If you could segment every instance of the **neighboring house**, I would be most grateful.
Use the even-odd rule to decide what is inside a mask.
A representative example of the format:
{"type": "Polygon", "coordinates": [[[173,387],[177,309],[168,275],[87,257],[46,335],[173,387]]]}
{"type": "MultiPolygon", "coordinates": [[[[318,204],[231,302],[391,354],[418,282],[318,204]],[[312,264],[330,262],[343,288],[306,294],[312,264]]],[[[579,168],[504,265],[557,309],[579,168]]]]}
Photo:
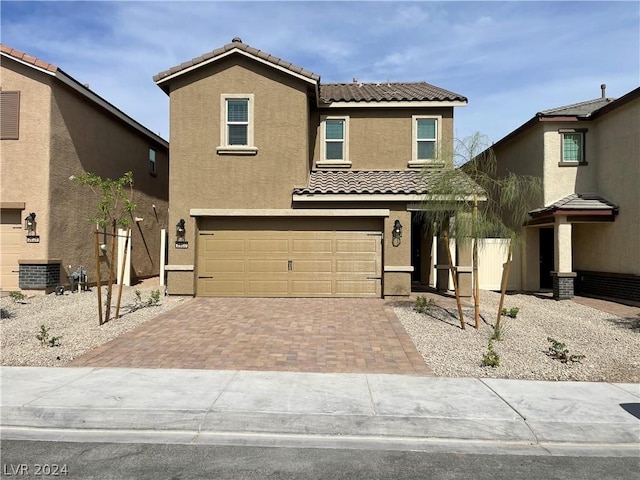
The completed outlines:
{"type": "MultiPolygon", "coordinates": [[[[131,277],[144,277],[158,275],[160,267],[160,228],[166,228],[168,200],[168,142],[147,129],[57,67],[3,45],[1,49],[1,212],[1,290],[8,291],[21,289],[52,291],[57,285],[69,285],[69,275],[80,265],[85,267],[90,282],[96,282],[94,227],[87,219],[95,212],[98,199],[88,188],[73,183],[69,178],[89,171],[105,178],[118,178],[128,171],[133,171],[137,222],[132,223],[131,277]],[[34,231],[27,230],[27,218],[32,213],[36,214],[34,231]]],[[[103,254],[103,271],[106,277],[106,258],[103,254]]],[[[106,235],[100,235],[100,243],[106,243],[106,235]]]]}
{"type": "Polygon", "coordinates": [[[576,293],[640,301],[640,87],[617,99],[607,98],[603,84],[601,98],[539,112],[530,120],[493,145],[500,174],[511,172],[536,176],[543,180],[543,195],[535,205],[531,205],[530,218],[524,230],[526,245],[522,253],[522,286],[524,290],[552,289],[555,298],[570,298],[576,293]]]}
{"type": "Polygon", "coordinates": [[[170,233],[167,278],[168,293],[204,296],[373,296],[410,294],[412,279],[427,284],[431,268],[431,235],[425,236],[416,212],[421,209],[429,178],[443,168],[451,168],[454,108],[468,104],[464,96],[424,83],[370,83],[322,84],[318,75],[234,39],[230,44],[153,76],[156,83],[170,98],[171,150],[169,223],[178,227],[170,233]]]}

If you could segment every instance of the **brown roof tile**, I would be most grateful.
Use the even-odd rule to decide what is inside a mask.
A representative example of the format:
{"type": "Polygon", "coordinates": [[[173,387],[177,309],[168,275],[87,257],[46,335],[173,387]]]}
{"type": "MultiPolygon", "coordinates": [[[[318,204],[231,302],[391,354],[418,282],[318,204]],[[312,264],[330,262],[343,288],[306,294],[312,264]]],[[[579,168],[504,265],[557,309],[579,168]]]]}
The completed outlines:
{"type": "MultiPolygon", "coordinates": [[[[429,194],[440,172],[445,170],[435,169],[425,172],[418,170],[400,170],[386,171],[382,170],[368,171],[346,170],[327,170],[311,171],[307,187],[297,188],[293,191],[294,196],[301,196],[313,194],[429,194]]],[[[483,193],[482,189],[465,174],[458,169],[456,179],[460,187],[470,193],[483,193]]]]}
{"type": "Polygon", "coordinates": [[[614,101],[614,98],[600,98],[591,100],[555,108],[542,111],[537,114],[540,116],[570,116],[587,117],[614,101]]]}
{"type": "Polygon", "coordinates": [[[277,66],[280,66],[309,78],[315,81],[319,81],[320,77],[315,74],[281,59],[243,43],[239,38],[234,38],[232,42],[201,56],[159,73],[152,78],[156,82],[160,82],[165,78],[181,71],[185,69],[199,64],[205,61],[219,56],[234,49],[240,50],[262,59],[277,66]]]}
{"type": "Polygon", "coordinates": [[[577,211],[582,210],[609,210],[613,212],[617,212],[619,207],[606,199],[596,194],[584,194],[574,193],[559,200],[548,206],[536,209],[529,212],[530,215],[538,216],[541,214],[551,213],[560,210],[573,210],[577,211]]]}
{"type": "Polygon", "coordinates": [[[329,83],[320,85],[320,98],[325,102],[344,101],[349,102],[390,101],[467,101],[467,98],[461,95],[424,82],[402,83],[329,83]]]}
{"type": "Polygon", "coordinates": [[[16,59],[33,65],[51,72],[55,72],[59,69],[55,65],[45,62],[27,54],[0,43],[0,51],[16,59]]]}

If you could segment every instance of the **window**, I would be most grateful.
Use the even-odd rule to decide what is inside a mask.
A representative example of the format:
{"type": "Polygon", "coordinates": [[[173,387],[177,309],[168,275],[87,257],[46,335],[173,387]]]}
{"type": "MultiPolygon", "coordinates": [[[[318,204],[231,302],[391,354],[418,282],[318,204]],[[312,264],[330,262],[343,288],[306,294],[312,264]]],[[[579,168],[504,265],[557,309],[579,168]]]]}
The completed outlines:
{"type": "Polygon", "coordinates": [[[4,140],[19,140],[19,117],[20,95],[19,91],[6,91],[0,92],[0,138],[4,140]]]}
{"type": "Polygon", "coordinates": [[[584,132],[561,132],[562,138],[562,155],[561,162],[584,162],[584,132]]]}
{"type": "Polygon", "coordinates": [[[439,129],[440,117],[412,116],[412,158],[408,166],[420,166],[438,160],[438,150],[440,138],[440,133],[439,129]]]}
{"type": "Polygon", "coordinates": [[[218,154],[257,154],[257,149],[253,144],[253,110],[254,98],[253,94],[221,94],[221,145],[217,149],[218,154]]]}
{"type": "Polygon", "coordinates": [[[321,121],[321,155],[320,159],[317,163],[318,166],[343,166],[347,167],[351,165],[348,153],[348,143],[349,117],[322,116],[321,121]]]}
{"type": "Polygon", "coordinates": [[[156,151],[150,147],[149,152],[149,171],[152,175],[157,173],[156,168],[156,151]]]}

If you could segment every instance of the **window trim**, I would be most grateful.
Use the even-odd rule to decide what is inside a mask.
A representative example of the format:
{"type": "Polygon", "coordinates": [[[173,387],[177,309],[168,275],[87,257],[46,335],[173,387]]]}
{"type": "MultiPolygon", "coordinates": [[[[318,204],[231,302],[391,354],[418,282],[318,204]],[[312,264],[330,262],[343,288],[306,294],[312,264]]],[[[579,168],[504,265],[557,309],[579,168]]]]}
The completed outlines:
{"type": "Polygon", "coordinates": [[[589,129],[575,129],[570,128],[566,129],[559,129],[558,132],[560,135],[560,160],[557,165],[563,167],[571,166],[575,166],[588,165],[588,162],[586,160],[586,134],[589,129]],[[564,159],[564,139],[566,134],[579,134],[581,137],[581,159],[577,161],[564,159]]]}
{"type": "Polygon", "coordinates": [[[439,155],[442,138],[441,132],[442,128],[442,115],[412,115],[411,119],[412,123],[412,139],[412,154],[411,159],[409,162],[409,167],[421,167],[426,165],[439,166],[443,164],[443,161],[439,159],[439,155]],[[436,126],[435,145],[434,150],[435,154],[435,158],[429,159],[418,159],[418,143],[419,139],[417,138],[418,130],[418,121],[424,119],[432,119],[436,120],[436,126]]]}
{"type": "Polygon", "coordinates": [[[3,140],[19,140],[20,136],[20,115],[21,91],[4,91],[0,90],[0,93],[4,98],[2,111],[7,107],[7,103],[12,102],[16,102],[10,107],[15,107],[15,112],[8,112],[13,118],[13,114],[15,114],[15,124],[13,124],[9,121],[14,119],[8,117],[7,113],[4,114],[0,120],[2,124],[0,139],[3,140]]]}
{"type": "Polygon", "coordinates": [[[222,155],[256,155],[258,150],[254,143],[254,117],[255,101],[254,94],[220,94],[220,144],[216,149],[217,154],[222,155]],[[230,145],[228,139],[227,100],[244,99],[248,100],[247,144],[248,145],[230,145]]]}
{"type": "Polygon", "coordinates": [[[155,148],[149,147],[149,173],[153,176],[157,176],[157,161],[156,156],[157,152],[155,148]],[[153,153],[153,160],[152,157],[152,151],[153,153]]]}
{"type": "Polygon", "coordinates": [[[347,115],[322,115],[320,125],[320,135],[321,139],[320,148],[320,159],[316,162],[316,166],[321,167],[351,167],[352,163],[349,154],[349,121],[350,117],[347,115]],[[333,120],[342,120],[344,125],[342,142],[343,144],[343,158],[338,160],[326,158],[327,153],[326,145],[328,141],[326,137],[326,122],[333,120]]]}

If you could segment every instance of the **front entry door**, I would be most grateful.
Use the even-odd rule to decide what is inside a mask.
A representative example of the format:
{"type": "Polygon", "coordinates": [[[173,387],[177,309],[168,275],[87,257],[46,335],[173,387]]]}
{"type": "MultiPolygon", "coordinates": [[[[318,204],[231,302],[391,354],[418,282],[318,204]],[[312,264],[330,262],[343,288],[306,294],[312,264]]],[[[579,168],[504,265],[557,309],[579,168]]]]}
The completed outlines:
{"type": "Polygon", "coordinates": [[[553,281],[550,273],[554,270],[554,227],[551,228],[540,228],[539,233],[539,248],[540,262],[539,266],[540,270],[540,289],[553,289],[553,281]]]}

